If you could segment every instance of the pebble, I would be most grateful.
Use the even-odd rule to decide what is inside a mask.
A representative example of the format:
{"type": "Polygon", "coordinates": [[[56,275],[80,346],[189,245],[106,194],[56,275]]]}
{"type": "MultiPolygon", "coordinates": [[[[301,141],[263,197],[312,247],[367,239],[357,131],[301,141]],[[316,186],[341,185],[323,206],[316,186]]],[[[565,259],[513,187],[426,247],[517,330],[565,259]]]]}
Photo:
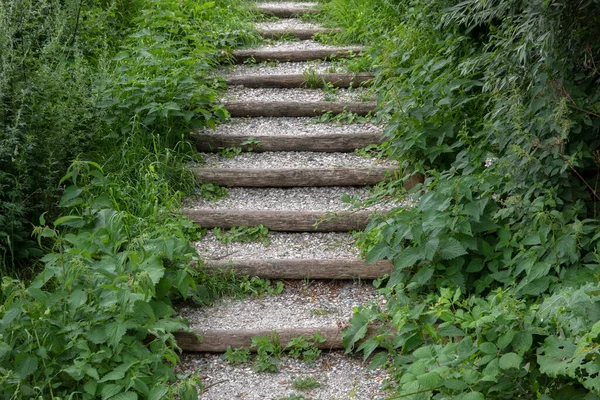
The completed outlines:
{"type": "Polygon", "coordinates": [[[297,118],[285,117],[281,118],[267,117],[262,117],[258,118],[235,118],[224,124],[218,125],[215,130],[206,129],[199,132],[204,134],[237,135],[250,135],[273,136],[277,135],[296,136],[314,136],[326,134],[338,135],[340,134],[363,133],[381,133],[383,129],[382,126],[371,123],[339,124],[325,123],[316,123],[310,118],[297,118]]]}
{"type": "Polygon", "coordinates": [[[268,152],[258,153],[249,152],[245,153],[241,153],[233,158],[227,158],[215,153],[201,153],[205,163],[201,166],[213,168],[222,168],[226,169],[231,168],[256,169],[261,168],[265,169],[270,168],[322,168],[345,167],[366,168],[381,167],[398,168],[398,163],[394,161],[372,158],[361,157],[352,153],[328,153],[306,152],[268,152]]]}
{"type": "Polygon", "coordinates": [[[281,90],[277,88],[247,88],[243,86],[230,86],[223,97],[224,101],[250,101],[273,102],[313,102],[322,101],[351,102],[372,101],[376,100],[369,88],[338,89],[330,92],[319,89],[306,89],[298,88],[281,90]]]}

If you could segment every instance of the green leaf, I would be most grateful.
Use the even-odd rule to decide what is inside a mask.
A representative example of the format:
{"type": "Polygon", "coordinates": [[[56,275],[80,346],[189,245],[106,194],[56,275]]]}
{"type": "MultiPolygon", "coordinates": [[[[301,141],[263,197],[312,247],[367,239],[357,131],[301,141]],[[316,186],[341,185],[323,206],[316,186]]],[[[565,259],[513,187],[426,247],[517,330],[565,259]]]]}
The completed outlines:
{"type": "Polygon", "coordinates": [[[155,255],[154,255],[144,261],[139,265],[142,270],[147,272],[153,284],[156,285],[164,275],[165,269],[161,260],[155,255]]]}
{"type": "Polygon", "coordinates": [[[368,253],[366,257],[366,263],[370,263],[384,259],[390,255],[390,249],[389,245],[385,242],[381,241],[374,246],[368,253]]]}
{"type": "Polygon", "coordinates": [[[498,352],[498,348],[494,343],[488,342],[486,342],[479,345],[479,350],[484,354],[495,354],[498,352]]]}
{"type": "Polygon", "coordinates": [[[123,385],[115,384],[106,384],[108,385],[103,386],[101,390],[101,394],[102,400],[106,400],[110,399],[123,391],[124,388],[123,385]]]}
{"type": "Polygon", "coordinates": [[[21,353],[15,358],[14,372],[17,377],[22,380],[33,374],[37,370],[38,366],[38,362],[36,357],[30,354],[25,353],[21,353]]]}
{"type": "Polygon", "coordinates": [[[86,382],[84,386],[84,391],[88,394],[95,397],[98,384],[97,381],[93,380],[89,380],[91,381],[86,382]]]}
{"type": "Polygon", "coordinates": [[[397,271],[401,271],[407,268],[415,265],[421,258],[421,256],[419,248],[412,247],[403,250],[396,254],[393,261],[394,266],[397,271]]]}
{"type": "Polygon", "coordinates": [[[449,379],[444,382],[443,385],[449,389],[456,391],[461,391],[467,388],[469,386],[464,381],[456,379],[449,379]]]}
{"type": "Polygon", "coordinates": [[[497,343],[498,347],[498,348],[503,349],[507,347],[512,341],[516,335],[516,331],[510,330],[502,336],[500,338],[497,343]]]}
{"type": "Polygon", "coordinates": [[[435,237],[431,239],[423,246],[423,252],[422,257],[427,260],[429,261],[433,260],[433,258],[435,254],[438,249],[440,243],[440,239],[437,237],[435,237]]]}
{"type": "Polygon", "coordinates": [[[463,255],[467,254],[466,250],[459,241],[453,238],[444,238],[440,243],[439,253],[440,257],[446,260],[450,260],[463,255]]]}
{"type": "Polygon", "coordinates": [[[65,216],[61,217],[54,221],[54,225],[58,227],[58,226],[62,225],[75,228],[79,228],[84,226],[85,222],[81,216],[77,216],[69,215],[70,216],[65,216]]]}
{"type": "Polygon", "coordinates": [[[159,385],[159,386],[154,387],[150,393],[148,400],[161,400],[166,396],[169,391],[167,387],[163,385],[159,385]]]}
{"type": "Polygon", "coordinates": [[[417,378],[418,382],[426,389],[431,389],[436,387],[439,386],[442,379],[438,373],[434,371],[429,372],[424,374],[420,374],[417,378]]]}
{"type": "Polygon", "coordinates": [[[464,400],[484,400],[485,398],[483,394],[479,392],[471,392],[469,393],[468,393],[457,396],[457,399],[464,400]]]}
{"type": "Polygon", "coordinates": [[[355,313],[352,317],[350,321],[350,326],[344,330],[342,334],[342,338],[343,344],[346,349],[346,353],[349,353],[354,347],[355,343],[364,338],[367,332],[369,324],[369,318],[365,314],[364,310],[361,312],[355,313]]]}
{"type": "Polygon", "coordinates": [[[125,393],[120,393],[109,399],[112,400],[136,400],[138,399],[138,395],[136,393],[132,392],[123,392],[125,393]]]}
{"type": "Polygon", "coordinates": [[[522,361],[522,357],[515,353],[511,352],[503,355],[502,356],[499,361],[499,367],[504,370],[510,369],[513,368],[520,368],[522,361]]]}
{"type": "Polygon", "coordinates": [[[440,327],[438,328],[438,332],[441,336],[448,337],[463,337],[465,336],[465,332],[455,326],[443,326],[445,327],[440,327]]]}

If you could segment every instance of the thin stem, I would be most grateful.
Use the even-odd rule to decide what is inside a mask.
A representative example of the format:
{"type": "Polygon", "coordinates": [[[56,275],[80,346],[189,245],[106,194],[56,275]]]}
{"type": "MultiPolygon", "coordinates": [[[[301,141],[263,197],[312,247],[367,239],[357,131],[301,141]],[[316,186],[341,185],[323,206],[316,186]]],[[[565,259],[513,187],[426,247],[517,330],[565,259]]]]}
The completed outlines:
{"type": "Polygon", "coordinates": [[[572,170],[577,176],[588,188],[592,193],[594,196],[596,200],[600,200],[600,198],[597,193],[588,183],[578,172],[569,160],[566,159],[563,155],[559,153],[559,155],[569,166],[572,170]]]}

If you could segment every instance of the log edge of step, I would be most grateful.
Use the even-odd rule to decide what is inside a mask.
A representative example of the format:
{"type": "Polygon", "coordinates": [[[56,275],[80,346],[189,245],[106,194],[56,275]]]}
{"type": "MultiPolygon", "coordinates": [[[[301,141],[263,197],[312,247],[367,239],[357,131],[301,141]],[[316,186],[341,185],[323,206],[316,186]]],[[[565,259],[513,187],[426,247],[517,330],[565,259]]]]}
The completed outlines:
{"type": "Polygon", "coordinates": [[[367,264],[363,259],[337,259],[239,259],[205,260],[204,265],[207,270],[212,272],[232,270],[242,275],[251,276],[267,279],[353,279],[371,280],[380,278],[393,272],[393,264],[387,260],[379,261],[367,264]]]}
{"type": "Polygon", "coordinates": [[[275,333],[284,346],[293,339],[302,336],[306,338],[317,333],[324,337],[325,341],[321,343],[317,342],[315,344],[319,349],[326,350],[343,349],[340,327],[318,327],[314,328],[288,328],[268,330],[269,329],[246,330],[242,329],[220,330],[201,330],[194,332],[187,332],[179,331],[174,334],[177,344],[183,351],[196,352],[222,353],[226,351],[228,347],[235,348],[246,348],[252,350],[252,337],[259,336],[272,337],[275,333]],[[200,340],[196,336],[200,336],[200,340]]]}

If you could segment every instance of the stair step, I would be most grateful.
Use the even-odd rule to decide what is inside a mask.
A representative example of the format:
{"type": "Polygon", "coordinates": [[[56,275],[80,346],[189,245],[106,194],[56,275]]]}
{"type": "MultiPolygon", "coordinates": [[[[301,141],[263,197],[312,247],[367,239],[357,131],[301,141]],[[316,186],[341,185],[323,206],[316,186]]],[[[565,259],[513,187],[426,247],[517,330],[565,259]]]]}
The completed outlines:
{"type": "Polygon", "coordinates": [[[215,151],[220,148],[235,147],[242,147],[245,142],[252,138],[261,144],[260,148],[256,146],[251,146],[253,152],[274,152],[297,151],[320,152],[351,152],[356,149],[379,143],[383,140],[380,134],[375,132],[365,132],[363,133],[337,134],[324,134],[317,136],[292,136],[288,135],[274,136],[247,135],[205,134],[196,133],[191,135],[199,152],[208,152],[215,151]]]}
{"type": "Polygon", "coordinates": [[[217,352],[225,352],[228,346],[235,348],[241,347],[250,348],[253,336],[272,336],[274,331],[278,332],[279,340],[284,346],[298,336],[308,336],[319,333],[325,337],[326,341],[317,345],[322,349],[341,349],[341,329],[352,314],[353,308],[370,301],[379,302],[382,298],[370,284],[345,281],[332,282],[314,281],[309,282],[297,281],[284,284],[284,293],[244,299],[221,299],[210,307],[200,308],[190,305],[182,305],[178,310],[178,315],[189,320],[191,329],[203,338],[200,344],[194,334],[181,334],[177,339],[179,344],[192,351],[217,352]]]}
{"type": "Polygon", "coordinates": [[[373,205],[365,209],[352,209],[351,205],[340,200],[344,194],[359,200],[366,199],[369,195],[367,188],[343,187],[260,188],[245,188],[236,187],[228,189],[229,197],[215,201],[200,199],[189,200],[182,213],[202,226],[208,228],[217,227],[227,229],[236,226],[254,226],[263,224],[273,231],[294,232],[340,232],[364,229],[372,213],[387,211],[399,205],[394,203],[373,205]]]}
{"type": "Polygon", "coordinates": [[[206,261],[206,268],[210,271],[225,271],[232,270],[240,275],[271,279],[351,279],[374,280],[393,272],[393,264],[388,261],[383,261],[367,264],[362,260],[356,259],[275,259],[271,260],[263,259],[234,259],[232,260],[222,260],[206,261]]]}
{"type": "Polygon", "coordinates": [[[309,86],[312,88],[321,88],[331,86],[339,88],[345,88],[363,86],[369,85],[376,76],[370,73],[329,73],[325,74],[306,75],[302,74],[290,75],[248,75],[232,76],[227,78],[227,84],[231,86],[239,85],[249,88],[305,88],[309,86]]]}
{"type": "Polygon", "coordinates": [[[215,131],[207,129],[191,134],[191,138],[195,141],[196,147],[200,152],[208,152],[215,151],[221,148],[235,147],[250,148],[254,152],[304,151],[329,153],[334,152],[351,152],[356,149],[379,143],[383,140],[381,136],[381,127],[370,123],[340,124],[329,124],[315,123],[309,118],[242,118],[240,119],[232,119],[228,123],[217,126],[215,131]],[[251,139],[255,142],[259,142],[261,146],[241,144],[251,139]]]}
{"type": "Polygon", "coordinates": [[[224,186],[247,187],[280,187],[355,186],[374,185],[388,179],[398,172],[398,162],[371,158],[366,158],[348,153],[275,152],[265,153],[242,153],[233,158],[229,158],[216,154],[201,154],[206,163],[192,169],[203,183],[212,183],[224,186]]]}
{"type": "Polygon", "coordinates": [[[257,8],[259,12],[266,14],[275,16],[281,18],[292,18],[300,16],[307,13],[315,13],[319,11],[319,9],[315,7],[319,4],[317,3],[307,3],[295,5],[285,5],[283,6],[276,3],[264,3],[262,4],[257,4],[257,8]]]}
{"type": "Polygon", "coordinates": [[[233,348],[243,348],[254,350],[251,345],[253,336],[264,336],[271,337],[275,332],[282,343],[287,344],[293,339],[300,336],[307,337],[318,334],[324,337],[325,341],[321,343],[315,343],[316,347],[326,350],[334,350],[343,348],[341,337],[341,330],[336,327],[329,327],[325,328],[296,328],[265,330],[200,330],[192,333],[188,332],[178,332],[174,333],[177,344],[183,351],[194,352],[217,353],[225,353],[229,347],[233,348]],[[196,335],[201,336],[199,340],[196,335]]]}
{"type": "Polygon", "coordinates": [[[363,50],[363,46],[341,47],[331,47],[325,46],[306,49],[299,49],[289,46],[282,46],[262,49],[262,48],[238,50],[232,51],[231,55],[235,62],[242,63],[249,61],[260,62],[272,61],[287,62],[298,62],[318,60],[328,60],[344,58],[350,58],[360,54],[363,50]]]}
{"type": "Polygon", "coordinates": [[[239,168],[202,168],[193,168],[194,173],[198,176],[201,182],[217,184],[223,186],[248,187],[292,187],[349,186],[373,185],[387,180],[396,172],[396,168],[376,167],[371,169],[347,167],[325,168],[312,168],[308,169],[290,168],[266,169],[259,168],[250,170],[239,168]]]}
{"type": "Polygon", "coordinates": [[[324,211],[289,211],[215,210],[207,208],[204,209],[183,209],[183,215],[205,228],[216,228],[229,229],[236,226],[256,226],[262,224],[272,231],[287,232],[344,232],[365,229],[372,213],[367,211],[341,212],[335,214],[324,211]]]}
{"type": "Polygon", "coordinates": [[[292,36],[297,38],[301,40],[308,40],[312,39],[315,35],[322,34],[329,34],[342,31],[340,29],[326,28],[301,28],[263,29],[259,28],[258,31],[260,35],[264,38],[269,39],[277,39],[288,36],[292,36]]]}
{"type": "Polygon", "coordinates": [[[377,104],[376,102],[330,102],[326,101],[314,102],[280,102],[258,101],[228,101],[223,103],[224,106],[229,113],[231,117],[314,117],[329,113],[336,115],[344,112],[348,112],[363,116],[375,113],[377,104]]]}

